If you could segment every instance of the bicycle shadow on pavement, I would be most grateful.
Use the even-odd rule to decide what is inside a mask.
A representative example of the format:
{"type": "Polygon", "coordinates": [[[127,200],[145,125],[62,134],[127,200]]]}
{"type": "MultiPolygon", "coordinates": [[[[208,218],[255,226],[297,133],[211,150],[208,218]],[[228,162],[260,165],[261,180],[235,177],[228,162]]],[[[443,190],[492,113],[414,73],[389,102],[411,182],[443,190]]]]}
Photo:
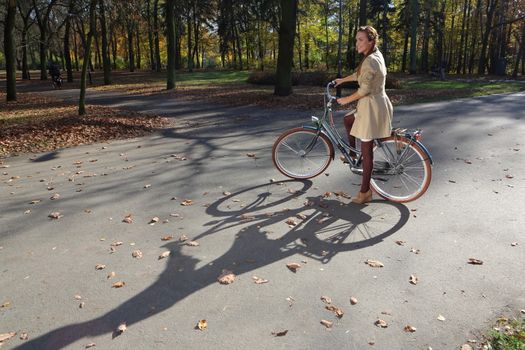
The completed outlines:
{"type": "Polygon", "coordinates": [[[226,252],[207,264],[190,255],[185,255],[184,242],[171,242],[162,246],[171,251],[164,270],[158,277],[157,281],[116,308],[94,319],[58,328],[20,345],[15,349],[61,349],[78,340],[110,333],[115,337],[117,328],[123,321],[129,327],[168,309],[189,296],[213,284],[218,284],[217,279],[224,269],[230,269],[238,276],[298,254],[326,264],[338,254],[378,244],[402,228],[410,216],[409,210],[403,205],[380,200],[366,205],[355,205],[350,203],[344,194],[335,195],[307,196],[307,191],[313,186],[310,181],[286,181],[258,185],[229,194],[208,206],[206,213],[213,219],[204,225],[207,229],[193,239],[204,243],[209,235],[221,235],[239,229],[231,245],[226,252]],[[291,190],[284,184],[301,185],[299,189],[291,190]],[[283,206],[293,206],[292,210],[283,206]]]}

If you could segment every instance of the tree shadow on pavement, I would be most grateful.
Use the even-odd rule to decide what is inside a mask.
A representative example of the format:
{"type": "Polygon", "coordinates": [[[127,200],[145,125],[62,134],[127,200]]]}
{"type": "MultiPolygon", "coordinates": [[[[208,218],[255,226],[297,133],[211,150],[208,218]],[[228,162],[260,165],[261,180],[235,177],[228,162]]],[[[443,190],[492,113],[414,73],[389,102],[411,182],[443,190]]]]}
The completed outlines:
{"type": "Polygon", "coordinates": [[[183,254],[183,242],[171,242],[162,246],[171,251],[164,270],[158,277],[157,281],[132,298],[110,311],[89,321],[69,325],[53,330],[21,345],[16,349],[60,349],[83,338],[113,333],[123,321],[129,327],[168,309],[180,301],[206,287],[215,283],[223,268],[234,266],[232,270],[238,276],[298,254],[311,258],[325,264],[338,254],[378,244],[402,228],[408,220],[410,212],[404,205],[382,201],[374,201],[368,205],[350,205],[344,196],[327,195],[312,197],[305,196],[313,184],[309,181],[287,181],[279,183],[265,183],[228,194],[208,206],[206,213],[213,219],[203,226],[208,228],[194,239],[203,242],[206,237],[239,228],[231,246],[225,253],[209,263],[197,268],[202,262],[197,258],[183,254]],[[298,184],[302,186],[299,190],[286,190],[285,183],[298,184]],[[275,235],[275,227],[279,228],[280,234],[275,235]],[[289,210],[282,206],[296,207],[289,210]],[[290,222],[289,218],[294,218],[295,223],[290,222]]]}

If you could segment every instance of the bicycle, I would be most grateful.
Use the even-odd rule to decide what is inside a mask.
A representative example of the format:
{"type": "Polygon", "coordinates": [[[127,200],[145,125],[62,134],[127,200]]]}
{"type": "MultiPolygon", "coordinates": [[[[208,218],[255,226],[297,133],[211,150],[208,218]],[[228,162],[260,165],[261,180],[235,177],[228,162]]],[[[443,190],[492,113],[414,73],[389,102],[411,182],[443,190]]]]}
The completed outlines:
{"type": "MultiPolygon", "coordinates": [[[[334,146],[341,152],[353,173],[362,175],[362,156],[359,150],[349,145],[341,136],[334,124],[332,109],[332,103],[336,98],[330,94],[330,89],[336,85],[333,80],[327,84],[324,96],[324,112],[321,118],[313,116],[310,124],[288,130],[281,134],[275,142],[272,149],[272,159],[277,169],[284,175],[293,179],[307,179],[312,178],[324,172],[335,157],[334,146]],[[351,151],[357,156],[352,158],[351,151]]],[[[426,147],[421,143],[422,133],[421,129],[411,130],[397,128],[392,130],[391,136],[383,139],[375,139],[373,148],[374,162],[371,181],[371,187],[378,195],[387,200],[399,203],[409,202],[417,199],[425,193],[431,183],[433,159],[430,153],[426,147]]]]}

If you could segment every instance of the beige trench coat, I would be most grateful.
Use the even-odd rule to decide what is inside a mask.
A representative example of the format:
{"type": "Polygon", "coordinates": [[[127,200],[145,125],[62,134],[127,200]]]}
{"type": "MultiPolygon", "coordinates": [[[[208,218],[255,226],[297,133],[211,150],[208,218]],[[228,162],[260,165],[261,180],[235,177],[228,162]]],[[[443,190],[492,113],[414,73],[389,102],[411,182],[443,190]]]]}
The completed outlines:
{"type": "Polygon", "coordinates": [[[357,77],[357,81],[359,85],[358,94],[362,97],[358,100],[357,107],[357,112],[355,115],[355,121],[351,130],[350,134],[360,139],[377,139],[387,137],[391,135],[393,112],[393,107],[385,91],[385,82],[387,73],[384,59],[380,51],[377,49],[372,53],[366,57],[361,65],[360,73],[357,77]]]}

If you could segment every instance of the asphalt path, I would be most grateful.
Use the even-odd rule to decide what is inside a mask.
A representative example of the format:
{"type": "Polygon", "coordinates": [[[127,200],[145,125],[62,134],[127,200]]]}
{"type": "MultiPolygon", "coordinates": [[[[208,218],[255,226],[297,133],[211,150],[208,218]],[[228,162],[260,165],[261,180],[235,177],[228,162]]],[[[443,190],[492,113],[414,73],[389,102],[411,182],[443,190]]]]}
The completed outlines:
{"type": "MultiPolygon", "coordinates": [[[[92,342],[99,349],[454,349],[484,333],[499,315],[516,316],[525,306],[524,260],[525,190],[525,92],[395,108],[395,126],[424,129],[423,143],[430,149],[434,160],[432,184],[422,199],[401,206],[377,199],[365,206],[354,205],[335,192],[357,193],[360,179],[337,159],[323,175],[305,182],[288,181],[272,166],[271,147],[280,132],[308,121],[311,112],[267,110],[252,106],[231,108],[210,105],[205,97],[198,103],[160,96],[139,96],[90,92],[86,101],[172,117],[175,127],[146,137],[5,158],[0,167],[0,333],[18,332],[1,347],[8,349],[82,349],[92,342]],[[217,280],[225,268],[237,276],[230,285],[221,285],[217,280]],[[323,295],[344,312],[342,319],[326,309],[323,295]],[[373,268],[364,263],[368,259],[380,260],[385,267],[373,268]],[[200,245],[192,246],[178,240],[183,234],[200,245]],[[289,262],[302,265],[295,273],[285,267],[289,262]],[[195,328],[200,319],[208,322],[205,331],[195,328]],[[484,261],[482,265],[467,264],[471,257],[484,261]],[[126,283],[122,288],[111,288],[118,280],[126,283]],[[380,319],[387,323],[386,329],[374,324],[380,319]],[[419,279],[417,284],[408,283],[411,274],[419,279]],[[116,330],[124,322],[127,328],[122,334],[116,330]],[[60,213],[59,220],[47,217],[54,212],[60,213]],[[141,259],[131,256],[137,249],[142,253],[141,259]],[[289,226],[287,219],[294,218],[298,225],[289,226]],[[254,277],[269,280],[256,285],[254,277]],[[405,332],[405,326],[415,327],[415,332],[405,332]],[[320,320],[334,322],[329,329],[320,320]],[[122,222],[131,213],[132,223],[122,222]],[[158,259],[167,250],[171,256],[158,259]],[[28,340],[18,338],[26,331],[28,340]],[[271,334],[287,331],[282,337],[271,334]],[[187,199],[194,204],[181,205],[187,199]]],[[[66,99],[77,99],[77,90],[56,92],[66,99]]]]}

